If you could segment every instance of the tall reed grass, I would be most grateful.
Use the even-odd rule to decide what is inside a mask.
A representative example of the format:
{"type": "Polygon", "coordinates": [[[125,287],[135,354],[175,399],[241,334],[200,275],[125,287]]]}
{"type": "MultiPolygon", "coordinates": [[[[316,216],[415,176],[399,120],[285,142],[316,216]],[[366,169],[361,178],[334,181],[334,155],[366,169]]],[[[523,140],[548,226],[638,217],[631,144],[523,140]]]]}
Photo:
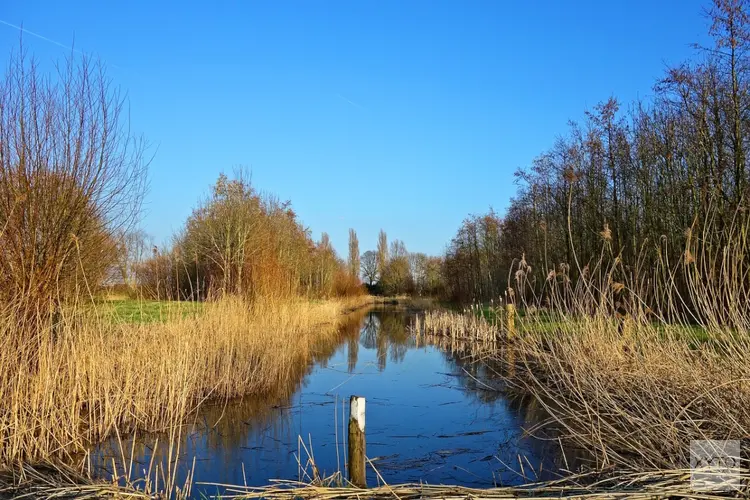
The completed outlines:
{"type": "Polygon", "coordinates": [[[567,264],[551,271],[542,287],[526,281],[523,258],[518,268],[510,271],[515,280],[508,296],[523,313],[516,320],[517,334],[511,339],[504,334],[502,321],[493,323],[476,318],[477,312],[428,314],[419,326],[423,334],[461,338],[473,342],[473,350],[509,366],[501,375],[514,389],[534,395],[550,415],[549,423],[561,429],[569,444],[591,451],[598,467],[615,466],[629,470],[690,468],[690,441],[703,439],[732,440],[750,437],[750,316],[747,305],[750,294],[750,256],[747,245],[750,224],[745,214],[740,214],[720,232],[708,222],[702,230],[689,229],[682,261],[672,263],[662,258],[654,268],[624,265],[617,255],[611,255],[608,240],[603,240],[602,258],[582,264],[576,279],[571,278],[567,264]],[[500,341],[488,352],[486,339],[495,337],[500,341]]]}
{"type": "Polygon", "coordinates": [[[365,298],[314,302],[305,300],[259,301],[249,305],[237,299],[228,298],[206,305],[196,317],[176,318],[164,323],[128,324],[113,322],[109,314],[99,314],[89,308],[74,308],[66,311],[33,339],[35,346],[27,346],[11,312],[0,317],[0,442],[0,465],[7,466],[17,462],[68,461],[97,441],[136,430],[155,431],[173,429],[207,400],[267,393],[298,375],[300,366],[313,358],[315,344],[320,338],[337,334],[336,323],[343,312],[365,302],[365,298]]]}
{"type": "Polygon", "coordinates": [[[428,317],[419,325],[423,335],[436,335],[454,341],[442,344],[505,367],[497,372],[514,389],[537,398],[550,417],[546,424],[559,428],[570,446],[586,449],[594,456],[596,467],[616,466],[632,470],[690,468],[690,441],[701,439],[742,439],[750,435],[750,340],[745,332],[736,332],[731,340],[720,340],[720,333],[709,330],[707,334],[685,325],[629,324],[623,332],[617,322],[604,314],[584,315],[552,323],[537,316],[519,318],[519,333],[509,342],[499,324],[496,328],[497,343],[487,343],[487,333],[455,338],[453,333],[475,323],[491,329],[486,322],[468,318],[471,314],[441,312],[441,318],[428,317]]]}

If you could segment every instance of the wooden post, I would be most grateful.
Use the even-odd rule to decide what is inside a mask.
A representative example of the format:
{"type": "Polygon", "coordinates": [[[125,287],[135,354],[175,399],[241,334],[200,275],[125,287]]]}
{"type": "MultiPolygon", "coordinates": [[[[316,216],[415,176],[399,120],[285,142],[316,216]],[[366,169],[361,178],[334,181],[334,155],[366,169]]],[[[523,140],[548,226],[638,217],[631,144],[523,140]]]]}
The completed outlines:
{"type": "Polygon", "coordinates": [[[365,429],[365,398],[358,396],[351,396],[350,401],[350,416],[348,428],[348,465],[349,479],[352,484],[363,489],[367,487],[365,461],[366,452],[365,429]]]}
{"type": "Polygon", "coordinates": [[[506,323],[507,335],[509,339],[515,336],[515,316],[516,312],[514,304],[508,302],[506,306],[506,323]]]}

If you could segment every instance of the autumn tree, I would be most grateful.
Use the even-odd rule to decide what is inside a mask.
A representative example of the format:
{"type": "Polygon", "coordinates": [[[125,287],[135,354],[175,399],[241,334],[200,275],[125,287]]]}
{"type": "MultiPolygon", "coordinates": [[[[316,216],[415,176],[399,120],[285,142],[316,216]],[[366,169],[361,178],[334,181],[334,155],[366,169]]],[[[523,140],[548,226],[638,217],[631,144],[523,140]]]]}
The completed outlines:
{"type": "Polygon", "coordinates": [[[59,303],[96,289],[108,275],[116,262],[118,253],[117,235],[129,229],[138,216],[145,187],[146,163],[143,158],[144,142],[131,134],[123,108],[124,98],[112,84],[103,66],[87,57],[71,57],[52,75],[43,74],[35,62],[22,49],[12,54],[0,91],[0,303],[12,306],[29,328],[18,331],[33,332],[35,323],[59,307],[59,303]]]}

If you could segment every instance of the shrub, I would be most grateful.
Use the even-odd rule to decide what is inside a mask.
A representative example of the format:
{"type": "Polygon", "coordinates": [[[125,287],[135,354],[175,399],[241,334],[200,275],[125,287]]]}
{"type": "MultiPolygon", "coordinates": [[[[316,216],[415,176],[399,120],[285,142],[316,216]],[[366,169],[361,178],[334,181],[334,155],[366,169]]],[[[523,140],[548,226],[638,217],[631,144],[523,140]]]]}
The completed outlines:
{"type": "Polygon", "coordinates": [[[63,302],[88,293],[105,280],[116,258],[117,248],[114,235],[129,225],[138,214],[144,190],[145,166],[143,159],[144,143],[130,135],[121,114],[123,99],[111,86],[103,68],[84,57],[78,60],[67,60],[53,77],[42,74],[33,60],[28,58],[22,50],[11,57],[0,92],[0,301],[10,306],[19,320],[29,328],[17,330],[27,334],[36,330],[35,323],[47,317],[63,302]]]}

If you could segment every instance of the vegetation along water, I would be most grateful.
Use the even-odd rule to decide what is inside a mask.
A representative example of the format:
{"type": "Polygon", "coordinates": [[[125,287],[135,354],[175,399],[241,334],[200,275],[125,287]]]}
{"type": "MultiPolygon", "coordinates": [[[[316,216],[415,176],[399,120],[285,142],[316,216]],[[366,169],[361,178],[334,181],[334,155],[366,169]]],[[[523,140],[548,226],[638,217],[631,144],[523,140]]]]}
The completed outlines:
{"type": "Polygon", "coordinates": [[[418,498],[603,497],[715,497],[748,495],[747,441],[750,435],[750,170],[746,157],[750,134],[750,6],[741,0],[714,0],[707,9],[711,46],[697,48],[694,59],[665,70],[648,101],[624,105],[612,96],[592,108],[528,166],[515,172],[517,190],[504,211],[467,216],[441,256],[408,251],[405,242],[380,230],[373,249],[361,250],[357,230],[349,229],[346,259],[339,256],[325,231],[317,238],[291,205],[256,187],[247,168],[219,174],[168,243],[155,245],[140,226],[152,149],[130,129],[128,102],[100,61],[76,49],[50,73],[21,44],[12,51],[0,89],[0,496],[46,496],[418,498]],[[349,397],[366,398],[366,422],[355,419],[366,438],[366,490],[351,480],[349,397]],[[719,469],[698,469],[705,457],[723,459],[719,469]]]}

